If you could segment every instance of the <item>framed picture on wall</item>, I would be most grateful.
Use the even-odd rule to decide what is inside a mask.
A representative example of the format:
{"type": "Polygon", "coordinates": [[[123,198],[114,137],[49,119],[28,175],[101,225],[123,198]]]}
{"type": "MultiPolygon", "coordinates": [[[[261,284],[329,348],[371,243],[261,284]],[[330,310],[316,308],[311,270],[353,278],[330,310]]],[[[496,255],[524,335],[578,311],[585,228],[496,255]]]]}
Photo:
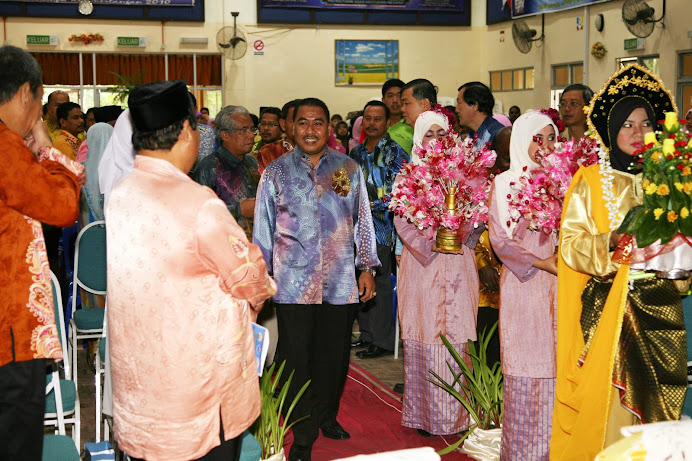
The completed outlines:
{"type": "Polygon", "coordinates": [[[487,4],[486,13],[486,22],[488,25],[491,24],[507,21],[512,19],[511,15],[511,11],[510,0],[486,0],[486,6],[487,4]]]}
{"type": "Polygon", "coordinates": [[[399,78],[399,47],[398,40],[344,40],[336,39],[335,44],[335,86],[380,86],[386,81],[393,78],[399,78]]]}

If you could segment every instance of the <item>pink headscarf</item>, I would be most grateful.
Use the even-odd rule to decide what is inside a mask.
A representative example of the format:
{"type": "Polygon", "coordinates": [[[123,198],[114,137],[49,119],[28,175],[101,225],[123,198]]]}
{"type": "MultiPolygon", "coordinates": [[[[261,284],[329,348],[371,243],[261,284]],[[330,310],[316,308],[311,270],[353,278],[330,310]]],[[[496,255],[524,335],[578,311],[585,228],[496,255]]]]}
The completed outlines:
{"type": "Polygon", "coordinates": [[[344,154],[347,154],[346,147],[344,147],[341,143],[337,141],[336,137],[335,137],[333,128],[332,128],[330,124],[329,129],[329,136],[327,144],[328,147],[338,151],[344,154]]]}
{"type": "Polygon", "coordinates": [[[352,130],[352,137],[349,141],[349,151],[356,147],[361,143],[362,129],[362,123],[363,117],[361,116],[355,120],[352,130]]]}
{"type": "Polygon", "coordinates": [[[503,114],[495,114],[494,113],[493,118],[499,122],[505,127],[513,126],[511,122],[507,116],[503,114]]]}

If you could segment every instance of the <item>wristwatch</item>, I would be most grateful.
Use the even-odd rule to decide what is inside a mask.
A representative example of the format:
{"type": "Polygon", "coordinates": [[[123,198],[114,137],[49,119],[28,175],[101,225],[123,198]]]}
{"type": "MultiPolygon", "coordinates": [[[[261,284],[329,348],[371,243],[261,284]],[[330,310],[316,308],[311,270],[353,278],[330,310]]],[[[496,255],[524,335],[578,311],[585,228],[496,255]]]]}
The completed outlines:
{"type": "Polygon", "coordinates": [[[374,277],[375,277],[376,273],[376,271],[373,267],[372,269],[365,269],[361,272],[368,273],[374,277]]]}

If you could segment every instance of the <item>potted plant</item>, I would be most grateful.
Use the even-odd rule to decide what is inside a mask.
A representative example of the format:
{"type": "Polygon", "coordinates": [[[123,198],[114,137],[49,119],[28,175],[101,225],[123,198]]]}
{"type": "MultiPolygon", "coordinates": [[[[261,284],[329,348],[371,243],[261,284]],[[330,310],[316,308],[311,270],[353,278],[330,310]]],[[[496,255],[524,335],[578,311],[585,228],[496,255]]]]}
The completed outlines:
{"type": "Polygon", "coordinates": [[[482,332],[477,342],[468,341],[468,354],[472,363],[471,368],[454,348],[444,335],[439,335],[453,358],[457,367],[448,362],[448,367],[454,378],[451,383],[446,382],[443,378],[432,370],[429,372],[435,377],[429,381],[448,392],[458,400],[470,414],[473,423],[466,434],[454,444],[438,452],[441,456],[456,449],[465,441],[462,451],[475,459],[484,460],[499,459],[503,405],[503,379],[500,362],[495,363],[491,368],[487,363],[487,350],[488,344],[497,327],[497,321],[488,332],[482,332]]]}
{"type": "Polygon", "coordinates": [[[294,421],[289,424],[288,421],[298,401],[304,393],[311,382],[306,382],[298,392],[282,419],[282,413],[293,377],[294,370],[278,391],[276,391],[286,363],[284,360],[273,378],[276,362],[264,372],[260,380],[260,390],[262,401],[261,411],[260,415],[251,428],[251,432],[260,444],[262,451],[262,460],[277,461],[286,460],[283,448],[285,435],[292,426],[308,417],[307,415],[294,421]]]}
{"type": "Polygon", "coordinates": [[[109,72],[116,77],[118,83],[113,89],[114,97],[114,101],[122,105],[127,103],[130,92],[136,87],[144,83],[144,78],[147,71],[143,69],[139,69],[134,76],[127,76],[121,75],[115,72],[109,72]]]}

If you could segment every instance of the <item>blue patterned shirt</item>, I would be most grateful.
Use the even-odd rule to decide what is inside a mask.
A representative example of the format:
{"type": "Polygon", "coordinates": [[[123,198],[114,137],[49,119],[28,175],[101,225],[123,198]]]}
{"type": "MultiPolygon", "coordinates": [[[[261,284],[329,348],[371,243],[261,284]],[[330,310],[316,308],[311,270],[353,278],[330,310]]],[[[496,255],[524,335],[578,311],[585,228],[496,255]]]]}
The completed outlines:
{"type": "Polygon", "coordinates": [[[379,141],[372,152],[368,152],[366,145],[367,140],[354,148],[350,153],[350,157],[360,164],[366,180],[369,199],[371,203],[373,219],[377,243],[386,246],[393,247],[396,237],[396,231],[393,223],[394,213],[388,209],[388,203],[396,175],[399,173],[404,162],[408,162],[409,158],[405,151],[386,133],[383,138],[379,141]]]}
{"type": "Polygon", "coordinates": [[[354,268],[370,269],[380,265],[377,255],[375,236],[365,182],[359,165],[347,156],[328,148],[315,167],[299,147],[268,164],[259,183],[255,212],[253,241],[262,250],[269,273],[273,275],[279,290],[273,298],[275,302],[289,304],[320,304],[324,302],[337,305],[358,303],[358,290],[354,268]]]}
{"type": "Polygon", "coordinates": [[[482,148],[488,143],[492,142],[497,132],[505,126],[495,119],[491,115],[486,117],[476,132],[470,129],[468,136],[472,137],[477,134],[479,136],[473,146],[478,149],[482,148]]]}

